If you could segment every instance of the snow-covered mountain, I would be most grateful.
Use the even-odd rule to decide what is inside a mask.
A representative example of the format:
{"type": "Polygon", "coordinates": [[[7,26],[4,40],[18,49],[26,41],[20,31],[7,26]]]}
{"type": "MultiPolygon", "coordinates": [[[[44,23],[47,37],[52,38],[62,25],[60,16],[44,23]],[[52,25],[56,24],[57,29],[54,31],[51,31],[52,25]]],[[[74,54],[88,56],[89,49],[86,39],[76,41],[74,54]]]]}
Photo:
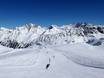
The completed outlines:
{"type": "Polygon", "coordinates": [[[78,23],[74,25],[70,24],[71,25],[56,26],[58,25],[52,25],[48,27],[42,27],[38,25],[33,24],[29,23],[31,24],[27,24],[20,27],[16,27],[15,29],[9,29],[1,27],[0,30],[0,44],[4,46],[6,46],[12,48],[24,48],[29,47],[35,45],[41,46],[42,45],[54,45],[67,44],[83,42],[87,43],[96,44],[94,45],[98,44],[97,42],[99,42],[99,45],[101,44],[101,39],[103,42],[104,38],[104,26],[99,25],[95,25],[83,23],[78,23]]]}
{"type": "Polygon", "coordinates": [[[48,78],[104,78],[104,26],[102,25],[95,25],[83,23],[78,23],[76,24],[64,25],[62,26],[52,25],[48,27],[42,27],[38,25],[32,24],[27,24],[23,26],[19,27],[17,27],[14,29],[9,29],[1,27],[0,30],[0,78],[48,78]]]}

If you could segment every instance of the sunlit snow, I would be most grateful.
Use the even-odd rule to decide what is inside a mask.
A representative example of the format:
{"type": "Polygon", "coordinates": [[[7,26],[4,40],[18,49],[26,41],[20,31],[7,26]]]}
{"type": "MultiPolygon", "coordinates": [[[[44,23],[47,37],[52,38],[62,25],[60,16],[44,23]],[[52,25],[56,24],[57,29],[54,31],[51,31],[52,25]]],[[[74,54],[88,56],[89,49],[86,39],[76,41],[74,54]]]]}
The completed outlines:
{"type": "Polygon", "coordinates": [[[104,31],[104,26],[100,26],[101,28],[101,32],[97,27],[99,26],[94,25],[90,25],[90,24],[84,27],[82,25],[78,27],[77,27],[74,25],[64,25],[60,27],[55,25],[51,25],[53,26],[49,28],[39,26],[32,24],[28,24],[21,27],[17,27],[16,29],[11,29],[1,28],[0,31],[0,78],[104,78],[104,31]],[[27,47],[27,44],[31,44],[29,45],[27,47]]]}

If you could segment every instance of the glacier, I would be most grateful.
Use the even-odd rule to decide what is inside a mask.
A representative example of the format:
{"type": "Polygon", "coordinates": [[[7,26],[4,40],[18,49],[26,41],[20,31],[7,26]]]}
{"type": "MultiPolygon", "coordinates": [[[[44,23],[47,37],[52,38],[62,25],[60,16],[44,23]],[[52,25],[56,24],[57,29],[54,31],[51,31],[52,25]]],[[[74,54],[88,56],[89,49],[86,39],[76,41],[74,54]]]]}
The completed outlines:
{"type": "Polygon", "coordinates": [[[97,25],[82,23],[73,24],[60,26],[56,25],[52,25],[48,27],[42,27],[38,25],[30,23],[31,24],[27,24],[20,27],[16,27],[15,29],[10,29],[2,27],[0,29],[0,78],[48,78],[104,78],[104,25],[97,25]]]}

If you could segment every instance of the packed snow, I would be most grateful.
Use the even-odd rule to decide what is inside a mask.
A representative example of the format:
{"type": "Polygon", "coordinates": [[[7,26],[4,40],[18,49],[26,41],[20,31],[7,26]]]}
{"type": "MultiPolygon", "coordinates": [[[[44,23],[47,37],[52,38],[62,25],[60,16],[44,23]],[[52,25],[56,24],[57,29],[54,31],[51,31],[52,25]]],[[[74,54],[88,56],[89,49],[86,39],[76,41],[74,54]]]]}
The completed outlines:
{"type": "Polygon", "coordinates": [[[3,26],[0,30],[0,78],[104,78],[104,26],[95,25],[89,24],[88,25],[82,24],[78,25],[80,24],[72,25],[73,24],[68,25],[64,25],[60,27],[56,25],[53,25],[49,27],[48,28],[39,26],[34,24],[27,24],[21,27],[16,27],[16,29],[11,29],[3,28],[3,26]]]}

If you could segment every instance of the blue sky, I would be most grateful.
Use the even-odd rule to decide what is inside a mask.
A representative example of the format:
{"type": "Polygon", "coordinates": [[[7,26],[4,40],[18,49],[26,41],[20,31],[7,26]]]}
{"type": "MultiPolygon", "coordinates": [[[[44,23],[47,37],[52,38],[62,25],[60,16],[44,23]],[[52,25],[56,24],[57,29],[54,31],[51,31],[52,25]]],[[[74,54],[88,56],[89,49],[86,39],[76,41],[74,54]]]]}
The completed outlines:
{"type": "Polygon", "coordinates": [[[45,25],[56,24],[60,25],[73,23],[80,22],[87,22],[97,24],[104,24],[104,0],[0,0],[0,26],[11,27],[15,27],[15,26],[24,24],[28,23],[32,23],[45,25]]]}

